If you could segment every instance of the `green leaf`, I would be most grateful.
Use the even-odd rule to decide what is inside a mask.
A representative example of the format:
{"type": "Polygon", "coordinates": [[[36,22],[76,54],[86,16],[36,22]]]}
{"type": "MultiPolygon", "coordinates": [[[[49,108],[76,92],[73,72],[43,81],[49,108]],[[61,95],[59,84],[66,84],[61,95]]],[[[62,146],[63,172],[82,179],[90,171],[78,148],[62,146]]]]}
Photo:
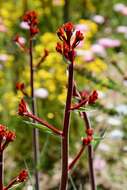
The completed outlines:
{"type": "Polygon", "coordinates": [[[101,142],[104,138],[105,134],[107,130],[107,128],[105,128],[101,133],[99,136],[96,136],[94,137],[95,141],[94,140],[93,144],[94,152],[96,150],[101,142]]]}
{"type": "Polygon", "coordinates": [[[28,121],[24,121],[26,120],[22,121],[28,125],[28,126],[32,128],[36,128],[42,131],[47,133],[55,135],[54,134],[49,128],[48,128],[41,124],[35,123],[28,121]]]}
{"type": "Polygon", "coordinates": [[[22,184],[23,183],[18,183],[20,184],[12,185],[14,186],[8,189],[18,189],[16,188],[22,184]]]}
{"type": "Polygon", "coordinates": [[[91,106],[86,106],[88,107],[81,107],[77,110],[81,111],[85,111],[83,112],[88,111],[96,111],[98,109],[95,109],[95,108],[91,106]]]}

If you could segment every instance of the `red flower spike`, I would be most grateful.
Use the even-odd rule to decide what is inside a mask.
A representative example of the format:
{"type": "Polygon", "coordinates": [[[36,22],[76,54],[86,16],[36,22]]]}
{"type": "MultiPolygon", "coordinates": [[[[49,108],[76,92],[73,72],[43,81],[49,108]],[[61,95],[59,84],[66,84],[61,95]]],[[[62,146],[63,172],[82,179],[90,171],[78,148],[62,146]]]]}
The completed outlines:
{"type": "Polygon", "coordinates": [[[65,58],[69,60],[69,53],[70,49],[67,43],[65,42],[63,42],[63,54],[65,57],[65,58]]]}
{"type": "Polygon", "coordinates": [[[60,40],[62,41],[66,41],[65,34],[64,35],[64,30],[61,26],[57,31],[57,34],[60,40]]]}
{"type": "Polygon", "coordinates": [[[34,28],[30,28],[31,35],[33,36],[37,34],[38,32],[39,34],[39,30],[40,29],[36,28],[32,27],[34,28]]]}
{"type": "Polygon", "coordinates": [[[86,90],[82,90],[84,91],[80,92],[81,98],[84,99],[88,98],[89,94],[86,90]]]}
{"type": "Polygon", "coordinates": [[[5,134],[6,140],[7,142],[11,142],[15,140],[16,136],[15,132],[10,131],[6,131],[6,136],[5,134]]]}
{"type": "Polygon", "coordinates": [[[27,113],[28,113],[27,106],[26,107],[26,103],[23,98],[22,100],[21,98],[21,102],[19,104],[18,110],[18,114],[23,116],[24,115],[27,113]]]}
{"type": "Polygon", "coordinates": [[[28,177],[28,173],[27,170],[22,170],[17,178],[17,182],[22,182],[26,181],[28,177]]]}
{"type": "Polygon", "coordinates": [[[91,142],[93,138],[91,137],[93,136],[88,136],[82,140],[84,146],[85,145],[89,145],[91,142]]]}
{"type": "Polygon", "coordinates": [[[2,135],[5,135],[6,130],[6,126],[0,124],[0,138],[4,136],[2,135]]]}
{"type": "Polygon", "coordinates": [[[28,23],[30,25],[37,25],[38,23],[37,17],[37,13],[34,11],[28,11],[28,13],[27,11],[23,17],[23,21],[28,23]]]}
{"type": "Polygon", "coordinates": [[[58,42],[56,46],[56,51],[60,53],[61,55],[62,53],[62,44],[58,42]]]}
{"type": "Polygon", "coordinates": [[[74,27],[73,23],[69,22],[67,24],[66,22],[63,26],[63,28],[66,33],[67,38],[67,42],[70,42],[70,39],[74,31],[74,27]]]}
{"type": "Polygon", "coordinates": [[[91,104],[95,103],[95,102],[98,98],[98,94],[96,90],[94,90],[92,94],[92,95],[89,96],[89,98],[88,103],[91,104]]]}
{"type": "Polygon", "coordinates": [[[16,88],[17,90],[21,90],[21,91],[25,89],[25,87],[24,83],[17,82],[16,84],[16,88]]]}
{"type": "Polygon", "coordinates": [[[92,136],[94,132],[95,131],[91,128],[89,129],[87,129],[86,132],[88,136],[92,136]]]}
{"type": "Polygon", "coordinates": [[[72,22],[68,22],[64,24],[63,27],[64,31],[67,32],[73,32],[74,30],[74,26],[72,22]]]}
{"type": "Polygon", "coordinates": [[[22,49],[25,50],[25,47],[23,41],[22,43],[21,38],[18,34],[14,37],[13,41],[22,49]]]}
{"type": "Polygon", "coordinates": [[[71,38],[73,34],[74,30],[74,26],[73,23],[70,22],[66,23],[61,27],[58,29],[57,34],[60,40],[63,41],[63,44],[58,43],[56,47],[56,50],[61,54],[68,60],[72,63],[74,63],[74,59],[76,55],[76,51],[75,53],[74,49],[76,47],[77,43],[79,43],[83,38],[83,34],[79,31],[78,30],[76,34],[75,35],[75,39],[73,43],[71,42],[71,38]]]}
{"type": "Polygon", "coordinates": [[[26,12],[26,13],[23,17],[23,21],[26,22],[27,22],[28,26],[29,24],[30,30],[31,37],[35,36],[39,31],[38,26],[37,28],[38,23],[37,14],[35,11],[30,11],[26,12]]]}
{"type": "Polygon", "coordinates": [[[72,45],[73,48],[75,48],[80,42],[81,41],[84,39],[83,33],[79,32],[81,31],[76,31],[76,33],[74,41],[72,45]]]}

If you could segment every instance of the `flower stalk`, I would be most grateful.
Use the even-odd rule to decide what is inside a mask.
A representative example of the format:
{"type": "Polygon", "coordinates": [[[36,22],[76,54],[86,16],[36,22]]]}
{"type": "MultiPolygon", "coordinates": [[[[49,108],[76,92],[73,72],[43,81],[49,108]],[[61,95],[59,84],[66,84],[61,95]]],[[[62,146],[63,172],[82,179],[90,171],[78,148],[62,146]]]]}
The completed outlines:
{"type": "Polygon", "coordinates": [[[86,146],[82,145],[79,151],[76,156],[69,165],[68,167],[68,171],[72,170],[72,169],[76,163],[80,158],[83,152],[84,152],[85,147],[86,146]]]}
{"type": "Polygon", "coordinates": [[[75,52],[75,47],[79,44],[82,39],[83,41],[83,37],[82,33],[79,32],[75,34],[74,38],[72,41],[72,36],[75,29],[74,30],[74,26],[71,22],[67,22],[69,23],[66,23],[61,27],[58,29],[57,34],[58,36],[61,41],[61,43],[58,42],[56,48],[57,52],[64,56],[68,63],[68,74],[67,95],[65,109],[64,115],[63,134],[61,149],[62,155],[62,172],[60,186],[60,190],[66,190],[68,185],[68,164],[69,146],[69,135],[70,119],[70,115],[71,103],[73,92],[73,84],[74,78],[73,74],[74,66],[74,61],[76,53],[75,52]]]}
{"type": "Polygon", "coordinates": [[[3,151],[1,149],[0,154],[0,190],[4,189],[3,188],[3,163],[4,165],[3,160],[3,151]]]}
{"type": "MultiPolygon", "coordinates": [[[[32,46],[33,46],[32,42],[32,38],[31,37],[29,43],[29,47],[30,63],[30,82],[31,92],[31,96],[32,112],[34,114],[36,114],[36,106],[34,94],[34,74],[33,59],[32,46]]],[[[39,158],[39,133],[38,129],[34,128],[33,131],[33,143],[34,157],[35,167],[36,165],[37,166],[39,158]]],[[[35,189],[38,190],[39,190],[39,172],[38,172],[36,166],[35,168],[35,189]]],[[[32,121],[35,122],[35,120],[32,121]]]]}
{"type": "Polygon", "coordinates": [[[72,62],[69,66],[69,70],[68,85],[67,97],[65,110],[64,125],[63,130],[62,147],[62,174],[61,179],[60,190],[64,190],[67,189],[68,173],[68,155],[69,139],[69,132],[70,116],[70,111],[72,95],[73,85],[73,64],[72,62]]]}
{"type": "MultiPolygon", "coordinates": [[[[89,169],[90,182],[91,186],[91,190],[96,190],[95,177],[94,173],[93,160],[93,148],[92,144],[89,144],[88,147],[88,155],[89,169]]],[[[87,129],[91,129],[91,126],[90,121],[88,117],[86,112],[82,112],[84,121],[85,123],[85,125],[87,129]]]]}

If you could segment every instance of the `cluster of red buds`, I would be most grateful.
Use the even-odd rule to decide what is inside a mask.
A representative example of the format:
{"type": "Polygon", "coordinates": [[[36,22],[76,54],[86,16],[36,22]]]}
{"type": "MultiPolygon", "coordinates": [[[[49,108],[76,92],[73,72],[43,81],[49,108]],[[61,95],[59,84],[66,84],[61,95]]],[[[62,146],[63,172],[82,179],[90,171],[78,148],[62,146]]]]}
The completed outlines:
{"type": "Polygon", "coordinates": [[[20,82],[17,82],[16,85],[16,90],[21,91],[23,95],[28,97],[28,95],[25,90],[25,84],[20,82]]]}
{"type": "Polygon", "coordinates": [[[43,119],[40,118],[28,111],[27,107],[27,103],[23,100],[25,99],[21,99],[20,103],[19,104],[18,110],[18,114],[22,116],[25,116],[34,120],[50,129],[56,134],[62,136],[63,134],[64,133],[60,130],[56,128],[52,125],[48,123],[48,122],[43,119]]]}
{"type": "Polygon", "coordinates": [[[14,141],[16,137],[15,133],[9,130],[7,130],[6,126],[0,124],[0,152],[4,152],[2,151],[7,147],[10,142],[14,141]]]}
{"type": "MultiPolygon", "coordinates": [[[[95,103],[98,98],[98,93],[95,89],[90,95],[87,91],[83,90],[85,91],[80,92],[80,98],[79,103],[76,104],[71,107],[71,110],[79,109],[81,107],[87,104],[89,104],[90,105],[95,103]]],[[[78,97],[79,99],[79,94],[77,94],[76,89],[75,91],[75,87],[73,91],[73,96],[78,97]]]]}
{"type": "Polygon", "coordinates": [[[88,103],[90,104],[94,104],[98,98],[98,94],[96,90],[95,89],[89,97],[88,103]]]}
{"type": "MultiPolygon", "coordinates": [[[[7,147],[10,142],[14,141],[16,137],[15,133],[7,129],[8,128],[4,125],[0,124],[0,156],[2,159],[4,151],[6,147],[7,147]]],[[[7,190],[11,188],[16,184],[23,182],[28,178],[28,172],[26,170],[22,170],[19,174],[18,176],[11,180],[7,186],[3,188],[3,184],[0,184],[0,189],[3,190],[7,190]]],[[[0,163],[1,164],[0,169],[1,167],[1,172],[3,172],[3,162],[0,163]]]]}
{"type": "Polygon", "coordinates": [[[42,63],[43,63],[49,54],[49,51],[46,49],[44,49],[44,53],[41,57],[41,58],[37,64],[36,63],[36,68],[39,68],[41,64],[42,63]]]}
{"type": "Polygon", "coordinates": [[[16,85],[16,89],[19,90],[23,91],[25,88],[25,84],[23,83],[17,82],[16,85]]]}
{"type": "Polygon", "coordinates": [[[28,174],[27,170],[22,170],[19,174],[18,176],[11,180],[7,186],[2,189],[4,190],[8,190],[12,188],[13,186],[21,183],[27,180],[28,176],[28,174]]]}
{"type": "Polygon", "coordinates": [[[14,38],[13,40],[22,50],[26,51],[25,43],[25,39],[17,34],[14,38]]]}
{"type": "Polygon", "coordinates": [[[93,139],[93,134],[94,132],[92,128],[90,128],[86,130],[87,137],[85,138],[83,138],[82,143],[83,141],[83,145],[89,145],[93,139]]]}
{"type": "Polygon", "coordinates": [[[18,113],[19,115],[24,116],[28,113],[26,102],[25,103],[24,99],[21,99],[20,104],[19,102],[18,113]]]}
{"type": "Polygon", "coordinates": [[[22,170],[19,174],[16,179],[17,179],[17,182],[22,182],[26,181],[27,177],[28,179],[28,174],[27,170],[22,170]]]}
{"type": "Polygon", "coordinates": [[[73,62],[76,54],[74,50],[77,45],[84,39],[83,35],[80,31],[76,31],[76,33],[74,33],[75,30],[74,26],[71,22],[67,22],[69,23],[66,23],[61,27],[58,29],[57,34],[59,38],[62,42],[63,43],[58,42],[56,48],[57,52],[58,52],[64,56],[68,61],[73,62]],[[74,37],[73,35],[74,34],[74,37]]]}
{"type": "Polygon", "coordinates": [[[28,11],[28,13],[27,11],[23,17],[23,21],[27,23],[29,27],[31,37],[34,37],[39,31],[38,24],[37,13],[34,11],[28,11]]]}

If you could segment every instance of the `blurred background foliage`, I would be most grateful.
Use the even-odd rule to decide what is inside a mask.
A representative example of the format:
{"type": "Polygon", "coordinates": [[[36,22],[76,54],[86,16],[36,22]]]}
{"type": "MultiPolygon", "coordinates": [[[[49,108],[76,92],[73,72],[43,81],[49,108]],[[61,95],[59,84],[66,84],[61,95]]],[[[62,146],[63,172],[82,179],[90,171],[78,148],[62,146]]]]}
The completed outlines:
{"type": "MultiPolygon", "coordinates": [[[[9,149],[5,157],[6,163],[5,167],[6,173],[6,180],[10,179],[13,171],[14,175],[20,168],[25,167],[29,169],[31,177],[33,172],[32,151],[32,138],[31,129],[17,114],[18,103],[23,95],[16,91],[16,83],[21,82],[25,83],[27,94],[30,90],[29,83],[29,58],[27,54],[14,43],[14,38],[17,33],[22,37],[23,42],[27,45],[27,31],[22,20],[23,14],[28,10],[36,10],[38,14],[40,32],[34,41],[34,64],[37,64],[40,59],[44,54],[45,49],[49,50],[49,54],[36,72],[34,81],[36,90],[37,106],[38,115],[42,117],[59,128],[62,128],[63,118],[63,114],[66,96],[67,74],[66,70],[67,66],[64,59],[56,52],[55,47],[58,40],[56,33],[57,28],[65,22],[70,20],[74,23],[77,30],[81,30],[84,34],[84,42],[78,46],[75,67],[75,77],[79,90],[86,90],[90,92],[96,88],[99,93],[99,99],[95,107],[87,110],[97,138],[106,129],[105,137],[101,142],[96,152],[95,159],[95,167],[98,190],[121,190],[121,183],[123,190],[126,189],[127,149],[127,141],[126,137],[127,133],[127,102],[126,98],[127,92],[127,63],[127,47],[126,43],[127,37],[127,4],[126,0],[101,0],[66,0],[5,0],[7,1],[0,0],[0,119],[3,124],[16,131],[17,139],[9,149]]],[[[41,130],[40,135],[40,162],[37,167],[41,173],[41,184],[44,189],[58,189],[60,166],[60,139],[41,130]],[[48,182],[49,186],[45,186],[48,182]]],[[[84,135],[84,126],[78,112],[73,112],[70,134],[70,160],[76,153],[81,143],[81,139],[84,135]]],[[[69,189],[89,189],[88,182],[88,170],[86,162],[87,157],[86,153],[73,171],[69,189]]],[[[27,185],[32,184],[32,176],[27,185]]]]}

